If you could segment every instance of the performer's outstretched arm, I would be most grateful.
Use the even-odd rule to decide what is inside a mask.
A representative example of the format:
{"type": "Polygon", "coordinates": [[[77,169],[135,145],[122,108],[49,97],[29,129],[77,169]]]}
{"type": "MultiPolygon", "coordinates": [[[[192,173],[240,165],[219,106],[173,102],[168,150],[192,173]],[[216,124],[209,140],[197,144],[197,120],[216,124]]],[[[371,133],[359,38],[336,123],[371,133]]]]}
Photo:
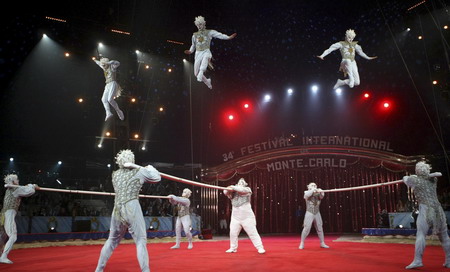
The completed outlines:
{"type": "Polygon", "coordinates": [[[195,48],[196,40],[194,34],[192,37],[192,42],[191,46],[189,50],[185,50],[184,53],[187,54],[191,54],[195,52],[195,50],[196,46],[195,48]]]}
{"type": "Polygon", "coordinates": [[[325,56],[326,56],[332,52],[341,48],[342,46],[340,42],[338,42],[333,44],[319,56],[316,56],[319,58],[323,60],[325,56]]]}
{"type": "Polygon", "coordinates": [[[190,200],[188,198],[182,197],[178,197],[174,195],[168,195],[169,199],[169,202],[174,205],[180,204],[184,206],[190,206],[190,200]]]}
{"type": "Polygon", "coordinates": [[[238,34],[234,33],[233,34],[229,36],[225,34],[223,34],[215,30],[210,30],[210,33],[211,37],[220,39],[225,40],[230,40],[236,37],[236,36],[238,34]]]}
{"type": "Polygon", "coordinates": [[[363,51],[361,46],[357,44],[355,47],[355,49],[358,54],[359,55],[364,58],[370,60],[377,58],[377,56],[373,57],[370,57],[366,55],[363,51]]]}
{"type": "Polygon", "coordinates": [[[34,194],[35,192],[35,187],[39,188],[37,187],[39,186],[32,184],[28,184],[28,185],[16,187],[18,188],[13,192],[13,196],[16,197],[28,197],[34,194]]]}
{"type": "Polygon", "coordinates": [[[124,167],[130,168],[139,169],[138,174],[137,172],[136,177],[140,179],[142,183],[146,182],[155,183],[160,181],[161,180],[161,176],[159,172],[152,166],[150,165],[145,166],[147,167],[142,167],[138,165],[133,163],[128,162],[124,164],[124,167]]]}

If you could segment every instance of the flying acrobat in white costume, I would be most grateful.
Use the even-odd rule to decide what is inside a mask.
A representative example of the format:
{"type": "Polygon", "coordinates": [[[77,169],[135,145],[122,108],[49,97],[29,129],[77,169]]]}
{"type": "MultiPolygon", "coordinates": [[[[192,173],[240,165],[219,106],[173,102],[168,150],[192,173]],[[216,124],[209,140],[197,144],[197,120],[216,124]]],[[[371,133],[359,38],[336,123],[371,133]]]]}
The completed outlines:
{"type": "Polygon", "coordinates": [[[103,94],[101,100],[105,109],[106,115],[105,121],[106,121],[113,116],[110,109],[110,105],[115,109],[118,116],[120,120],[124,120],[124,114],[120,109],[115,99],[120,96],[122,89],[116,80],[116,72],[121,62],[115,60],[111,60],[111,61],[107,58],[102,57],[99,61],[95,59],[94,60],[99,67],[103,69],[105,78],[105,86],[103,94]]]}
{"type": "Polygon", "coordinates": [[[362,49],[360,45],[356,44],[359,42],[353,40],[357,34],[352,29],[346,30],[345,40],[332,44],[329,49],[325,50],[321,55],[317,57],[323,60],[325,56],[336,50],[340,50],[342,58],[339,71],[343,72],[346,77],[348,74],[348,79],[343,80],[339,79],[337,81],[333,88],[336,89],[344,85],[348,85],[351,89],[352,87],[360,85],[360,79],[357,65],[355,59],[355,52],[362,57],[366,59],[371,60],[378,57],[370,57],[365,54],[362,49]]]}
{"type": "Polygon", "coordinates": [[[212,58],[212,54],[210,50],[210,46],[212,38],[216,38],[224,40],[230,40],[234,38],[237,34],[235,33],[229,36],[221,33],[215,30],[206,29],[206,22],[203,16],[199,16],[195,18],[194,23],[197,27],[199,31],[194,33],[192,37],[192,44],[189,50],[184,50],[185,54],[192,54],[195,50],[194,74],[197,78],[197,82],[204,82],[208,87],[208,88],[212,89],[211,79],[205,78],[204,73],[209,65],[212,66],[210,62],[212,58]]]}

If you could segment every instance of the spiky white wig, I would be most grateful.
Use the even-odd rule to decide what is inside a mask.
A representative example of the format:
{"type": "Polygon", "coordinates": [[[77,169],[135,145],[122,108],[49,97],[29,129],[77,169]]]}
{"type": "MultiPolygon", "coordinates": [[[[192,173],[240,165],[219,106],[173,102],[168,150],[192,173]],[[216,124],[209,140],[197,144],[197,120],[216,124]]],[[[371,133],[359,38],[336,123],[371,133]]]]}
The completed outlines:
{"type": "Polygon", "coordinates": [[[4,178],[4,182],[7,184],[11,184],[15,181],[18,180],[18,176],[14,174],[8,174],[10,175],[6,175],[4,178]]]}
{"type": "Polygon", "coordinates": [[[188,198],[191,196],[192,192],[190,189],[186,188],[183,190],[183,191],[182,195],[188,198]]]}
{"type": "Polygon", "coordinates": [[[240,178],[237,184],[243,186],[248,186],[248,184],[245,180],[244,178],[240,178]]]}
{"type": "Polygon", "coordinates": [[[205,18],[202,16],[197,16],[199,17],[195,17],[194,25],[195,24],[198,28],[201,25],[205,25],[206,23],[205,18]]]}
{"type": "Polygon", "coordinates": [[[121,150],[117,155],[115,158],[116,159],[116,163],[118,164],[120,168],[123,168],[125,163],[130,162],[128,163],[133,163],[135,162],[135,158],[134,154],[131,150],[125,149],[127,150],[121,150]]]}
{"type": "Polygon", "coordinates": [[[348,37],[354,39],[356,35],[355,31],[352,29],[348,29],[346,32],[346,37],[348,37]]]}
{"type": "Polygon", "coordinates": [[[415,171],[417,176],[428,177],[430,173],[431,167],[431,166],[424,161],[420,161],[416,164],[415,169],[415,171]]]}

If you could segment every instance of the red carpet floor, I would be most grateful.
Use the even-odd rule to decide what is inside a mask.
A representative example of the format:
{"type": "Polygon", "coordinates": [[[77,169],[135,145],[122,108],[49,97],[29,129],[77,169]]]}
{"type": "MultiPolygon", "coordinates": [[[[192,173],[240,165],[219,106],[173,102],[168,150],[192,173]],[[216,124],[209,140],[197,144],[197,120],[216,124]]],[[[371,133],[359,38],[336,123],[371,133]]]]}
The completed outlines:
{"type": "MultiPolygon", "coordinates": [[[[308,237],[304,250],[298,250],[299,236],[267,236],[262,238],[267,254],[259,254],[248,239],[240,240],[238,252],[232,254],[224,253],[229,247],[229,241],[203,241],[194,243],[194,250],[186,250],[187,243],[182,243],[182,248],[175,250],[170,250],[171,243],[154,243],[148,244],[151,271],[230,271],[234,272],[247,271],[257,272],[262,271],[340,271],[405,271],[404,267],[413,260],[414,245],[408,244],[386,244],[347,242],[333,242],[337,237],[326,236],[326,241],[330,248],[326,249],[320,248],[318,239],[314,236],[308,237]]],[[[11,252],[9,256],[14,264],[0,264],[0,271],[18,271],[22,272],[31,271],[94,271],[102,245],[91,245],[89,246],[74,246],[16,249],[11,252]]],[[[136,257],[135,244],[121,244],[116,249],[108,263],[105,271],[117,272],[140,271],[136,257]]],[[[441,246],[427,246],[424,256],[424,267],[415,271],[450,271],[442,267],[444,260],[444,254],[441,246]]]]}

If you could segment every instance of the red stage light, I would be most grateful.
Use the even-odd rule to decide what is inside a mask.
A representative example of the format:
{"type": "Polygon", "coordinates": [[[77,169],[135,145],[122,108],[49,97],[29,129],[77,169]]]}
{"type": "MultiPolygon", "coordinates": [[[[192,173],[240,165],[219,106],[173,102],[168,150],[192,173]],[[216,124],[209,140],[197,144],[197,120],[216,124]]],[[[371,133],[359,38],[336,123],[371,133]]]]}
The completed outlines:
{"type": "Polygon", "coordinates": [[[246,103],[243,105],[245,109],[248,109],[249,108],[249,104],[247,103],[246,103]]]}
{"type": "Polygon", "coordinates": [[[384,102],[383,105],[384,108],[389,108],[390,107],[390,103],[388,102],[384,102]]]}
{"type": "Polygon", "coordinates": [[[365,93],[364,93],[363,97],[364,95],[364,98],[368,99],[370,96],[371,95],[367,92],[365,93]]]}
{"type": "Polygon", "coordinates": [[[228,119],[231,120],[235,119],[234,118],[234,115],[230,114],[229,116],[228,114],[228,119]]]}

